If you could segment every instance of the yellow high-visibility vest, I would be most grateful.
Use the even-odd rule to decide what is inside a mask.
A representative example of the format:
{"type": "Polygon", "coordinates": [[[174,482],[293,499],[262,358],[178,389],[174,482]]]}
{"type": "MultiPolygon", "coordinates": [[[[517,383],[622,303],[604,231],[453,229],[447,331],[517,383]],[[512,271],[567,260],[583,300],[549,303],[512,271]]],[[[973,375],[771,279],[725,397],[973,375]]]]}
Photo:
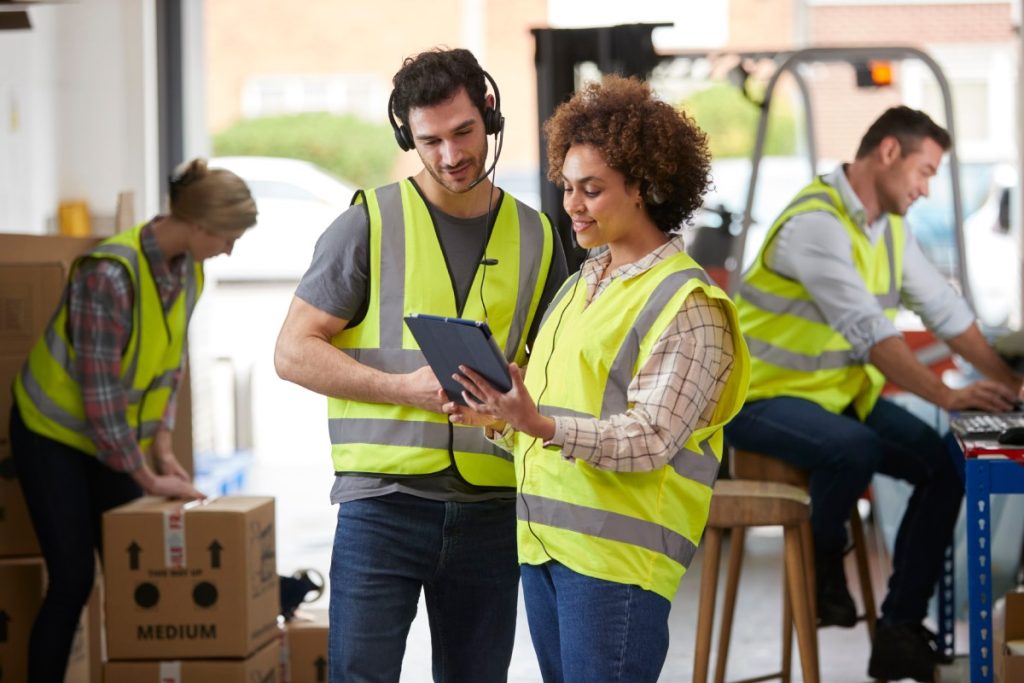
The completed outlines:
{"type": "Polygon", "coordinates": [[[795,215],[815,211],[823,211],[835,216],[848,233],[852,247],[852,259],[869,292],[874,295],[890,320],[895,319],[902,282],[905,239],[904,224],[900,216],[891,213],[885,237],[873,245],[865,233],[847,214],[838,191],[818,178],[799,193],[772,226],[754,263],[746,274],[736,299],[742,329],[752,356],[751,383],[748,401],[783,396],[799,397],[811,401],[838,415],[852,404],[861,420],[871,412],[886,381],[881,372],[872,365],[852,357],[850,343],[831,327],[809,293],[801,283],[774,272],[765,265],[766,251],[781,227],[795,215]]]}
{"type": "Polygon", "coordinates": [[[96,452],[85,417],[74,348],[67,334],[70,283],[83,259],[108,259],[122,264],[130,275],[134,296],[131,334],[121,359],[120,379],[127,395],[126,420],[135,429],[140,448],[147,450],[160,426],[174,387],[175,375],[181,364],[188,322],[203,287],[203,270],[198,262],[190,269],[185,284],[169,310],[165,311],[147,259],[142,250],[140,236],[143,224],[104,241],[73,263],[61,306],[33,348],[14,385],[15,400],[26,426],[36,433],[92,455],[96,452]]]}
{"type": "MultiPolygon", "coordinates": [[[[363,364],[390,373],[408,373],[426,365],[422,352],[404,322],[405,315],[419,313],[484,320],[480,288],[484,269],[479,266],[462,311],[457,310],[455,291],[426,201],[411,181],[406,180],[359,194],[355,200],[365,205],[370,225],[368,307],[364,318],[356,325],[345,329],[332,340],[332,344],[363,364]]],[[[462,479],[477,486],[514,487],[512,457],[486,440],[479,428],[450,425],[446,415],[407,406],[382,404],[330,397],[327,406],[335,471],[390,476],[421,476],[438,472],[454,465],[462,479]]],[[[507,359],[522,364],[526,357],[526,337],[536,314],[545,285],[554,249],[551,226],[546,217],[505,194],[497,210],[486,253],[498,263],[487,267],[485,291],[488,325],[507,359]]]]}
{"type": "Polygon", "coordinates": [[[733,368],[709,425],[693,431],[684,446],[666,466],[647,472],[618,472],[598,469],[583,461],[565,461],[558,446],[543,447],[541,442],[518,432],[515,436],[516,477],[521,486],[517,503],[519,562],[539,565],[551,558],[583,575],[619,583],[638,585],[671,600],[692,558],[707,521],[713,485],[718,473],[723,449],[722,427],[738,412],[746,393],[750,363],[731,300],[688,255],[679,252],[634,277],[615,279],[602,294],[585,307],[583,294],[571,295],[578,273],[565,284],[542,324],[524,382],[543,414],[607,419],[628,410],[627,388],[691,293],[698,290],[725,305],[735,341],[733,368]]]}

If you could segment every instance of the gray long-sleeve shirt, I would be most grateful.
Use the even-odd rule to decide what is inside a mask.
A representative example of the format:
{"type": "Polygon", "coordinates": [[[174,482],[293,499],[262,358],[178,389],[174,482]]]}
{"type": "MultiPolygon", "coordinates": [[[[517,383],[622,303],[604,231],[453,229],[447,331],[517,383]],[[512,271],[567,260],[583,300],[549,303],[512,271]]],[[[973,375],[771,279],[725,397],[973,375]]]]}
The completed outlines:
{"type": "MultiPolygon", "coordinates": [[[[795,215],[780,229],[765,254],[765,264],[775,272],[798,281],[806,288],[830,325],[848,340],[856,357],[867,362],[871,347],[886,338],[900,334],[876,299],[868,290],[853,261],[852,246],[848,234],[838,219],[823,210],[795,215]]],[[[919,315],[926,326],[942,339],[949,339],[966,331],[976,318],[966,302],[924,255],[908,226],[905,235],[903,275],[900,297],[905,306],[919,315]]],[[[865,233],[873,245],[889,230],[889,217],[885,213],[873,223],[867,224],[864,206],[850,185],[841,164],[836,170],[824,177],[824,181],[838,191],[851,218],[865,233]]]]}

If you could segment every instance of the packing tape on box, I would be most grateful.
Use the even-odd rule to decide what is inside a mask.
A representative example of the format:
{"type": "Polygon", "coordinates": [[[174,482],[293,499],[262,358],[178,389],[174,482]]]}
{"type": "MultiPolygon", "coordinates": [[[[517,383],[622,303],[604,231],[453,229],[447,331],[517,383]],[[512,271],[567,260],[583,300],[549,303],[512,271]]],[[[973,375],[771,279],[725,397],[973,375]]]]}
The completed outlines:
{"type": "Polygon", "coordinates": [[[165,510],[163,514],[165,567],[178,569],[186,567],[185,542],[185,521],[184,508],[180,507],[173,510],[165,510]]]}
{"type": "Polygon", "coordinates": [[[159,683],[181,683],[181,661],[161,661],[159,667],[159,683]]]}

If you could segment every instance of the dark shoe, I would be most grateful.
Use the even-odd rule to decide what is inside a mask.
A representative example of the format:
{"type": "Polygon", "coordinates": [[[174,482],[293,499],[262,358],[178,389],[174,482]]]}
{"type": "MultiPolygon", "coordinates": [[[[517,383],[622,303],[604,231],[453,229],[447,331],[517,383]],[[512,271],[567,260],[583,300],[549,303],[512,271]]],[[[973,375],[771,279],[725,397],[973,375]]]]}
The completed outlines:
{"type": "Polygon", "coordinates": [[[892,624],[879,621],[876,626],[876,633],[868,668],[868,675],[874,679],[895,680],[908,678],[927,683],[936,682],[936,652],[921,634],[922,626],[915,624],[892,624]]]}
{"type": "Polygon", "coordinates": [[[926,645],[930,648],[933,653],[933,660],[936,664],[945,665],[952,664],[955,659],[944,652],[937,635],[922,624],[910,625],[915,630],[926,645]]]}
{"type": "Polygon", "coordinates": [[[817,622],[819,627],[830,626],[838,626],[849,629],[857,624],[856,608],[847,587],[842,554],[822,554],[815,556],[817,608],[817,622]]]}

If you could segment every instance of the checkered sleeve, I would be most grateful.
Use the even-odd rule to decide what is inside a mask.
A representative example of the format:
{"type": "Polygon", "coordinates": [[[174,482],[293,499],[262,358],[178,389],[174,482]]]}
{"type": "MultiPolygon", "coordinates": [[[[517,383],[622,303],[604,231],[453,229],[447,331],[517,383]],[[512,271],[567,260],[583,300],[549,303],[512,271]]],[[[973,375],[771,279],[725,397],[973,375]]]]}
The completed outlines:
{"type": "Polygon", "coordinates": [[[650,356],[627,388],[627,399],[632,408],[605,420],[589,418],[556,417],[556,431],[552,443],[561,445],[564,458],[584,460],[600,469],[634,472],[654,470],[667,464],[684,445],[693,431],[711,424],[718,400],[731,372],[734,352],[730,325],[722,303],[697,290],[687,298],[682,309],[654,346],[650,356]]]}
{"type": "Polygon", "coordinates": [[[135,434],[126,417],[128,399],[120,377],[122,355],[131,335],[134,293],[128,273],[121,265],[105,260],[87,260],[82,264],[72,282],[70,290],[68,331],[75,353],[75,363],[82,394],[86,422],[100,460],[115,470],[132,472],[143,464],[143,456],[135,434]]]}

